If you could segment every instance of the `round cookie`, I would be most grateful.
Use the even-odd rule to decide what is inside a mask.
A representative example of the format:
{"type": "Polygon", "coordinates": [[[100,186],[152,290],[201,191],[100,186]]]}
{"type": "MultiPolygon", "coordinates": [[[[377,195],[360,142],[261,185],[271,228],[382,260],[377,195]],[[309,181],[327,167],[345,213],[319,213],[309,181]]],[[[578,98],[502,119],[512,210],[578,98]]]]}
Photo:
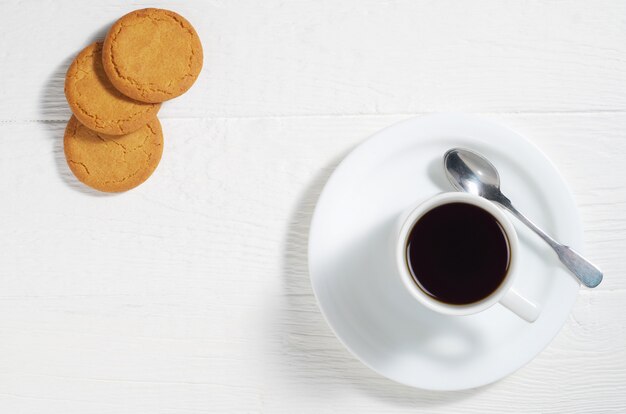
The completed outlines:
{"type": "Polygon", "coordinates": [[[160,104],[150,104],[134,100],[122,94],[110,83],[103,69],[101,55],[102,43],[93,43],[80,52],[68,69],[65,81],[65,94],[70,107],[73,113],[83,125],[95,131],[111,135],[118,135],[130,133],[140,128],[154,118],[160,108],[160,104]]]}
{"type": "Polygon", "coordinates": [[[141,184],[154,172],[161,158],[163,146],[163,136],[161,126],[157,118],[153,119],[138,130],[126,135],[114,136],[98,133],[87,128],[83,125],[73,116],[69,121],[66,128],[64,138],[64,150],[67,162],[71,170],[78,179],[85,184],[95,189],[106,192],[119,192],[131,189],[141,184]]]}
{"type": "Polygon", "coordinates": [[[162,9],[149,8],[134,11],[120,18],[110,29],[104,42],[102,58],[105,71],[112,84],[120,91],[131,98],[145,102],[158,103],[177,97],[187,91],[196,80],[201,70],[203,61],[203,52],[199,37],[192,25],[183,17],[172,11],[162,9]]]}

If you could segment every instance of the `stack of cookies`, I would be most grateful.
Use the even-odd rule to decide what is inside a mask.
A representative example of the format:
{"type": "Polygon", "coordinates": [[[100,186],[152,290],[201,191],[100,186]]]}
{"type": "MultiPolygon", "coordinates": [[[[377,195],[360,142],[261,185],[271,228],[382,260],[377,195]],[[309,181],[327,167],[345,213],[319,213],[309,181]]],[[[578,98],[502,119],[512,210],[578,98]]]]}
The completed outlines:
{"type": "Polygon", "coordinates": [[[103,42],[93,43],[80,52],[69,68],[65,80],[65,94],[73,115],[69,121],[64,135],[64,151],[69,168],[81,182],[95,189],[106,192],[119,192],[129,190],[144,182],[155,170],[161,158],[163,146],[163,134],[157,115],[162,103],[186,92],[196,80],[202,67],[203,53],[198,35],[189,22],[177,13],[161,9],[143,9],[131,12],[114,23],[103,42]]]}

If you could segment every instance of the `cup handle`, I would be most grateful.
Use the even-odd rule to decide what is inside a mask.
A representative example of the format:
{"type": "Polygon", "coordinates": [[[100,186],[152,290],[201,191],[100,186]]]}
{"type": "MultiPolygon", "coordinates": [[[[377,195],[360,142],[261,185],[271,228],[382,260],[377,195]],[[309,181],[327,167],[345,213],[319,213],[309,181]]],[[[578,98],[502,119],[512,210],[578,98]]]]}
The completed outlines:
{"type": "Polygon", "coordinates": [[[538,318],[540,311],[539,307],[534,303],[524,297],[518,292],[512,288],[500,299],[500,303],[521,318],[530,323],[534,322],[538,318]]]}

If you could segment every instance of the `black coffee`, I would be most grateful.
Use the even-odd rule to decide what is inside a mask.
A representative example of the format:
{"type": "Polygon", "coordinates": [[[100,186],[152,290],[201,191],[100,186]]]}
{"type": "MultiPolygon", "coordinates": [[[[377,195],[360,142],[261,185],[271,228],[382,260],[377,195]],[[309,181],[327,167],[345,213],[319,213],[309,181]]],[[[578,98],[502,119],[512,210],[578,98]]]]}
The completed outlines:
{"type": "Polygon", "coordinates": [[[510,260],[510,252],[508,240],[500,224],[491,214],[480,208],[473,205],[459,202],[447,204],[434,208],[421,217],[410,232],[407,244],[407,263],[414,280],[423,291],[438,301],[460,305],[476,302],[488,296],[498,288],[506,276],[510,260]]]}

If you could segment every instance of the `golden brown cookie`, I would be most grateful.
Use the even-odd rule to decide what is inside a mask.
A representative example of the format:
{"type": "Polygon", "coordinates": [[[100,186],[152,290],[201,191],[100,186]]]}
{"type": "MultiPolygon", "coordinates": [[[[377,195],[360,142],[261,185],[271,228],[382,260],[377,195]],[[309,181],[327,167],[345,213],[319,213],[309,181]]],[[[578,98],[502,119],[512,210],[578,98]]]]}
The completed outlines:
{"type": "Polygon", "coordinates": [[[65,94],[71,110],[82,124],[95,131],[112,135],[126,134],[139,129],[155,117],[161,104],[150,104],[134,100],[124,95],[114,88],[106,76],[102,64],[101,53],[102,43],[93,43],[78,54],[68,70],[65,81],[65,94]]]}
{"type": "Polygon", "coordinates": [[[140,101],[154,103],[166,101],[182,94],[190,88],[199,75],[203,61],[203,53],[199,36],[189,22],[177,13],[162,9],[149,8],[134,11],[120,18],[110,29],[104,42],[103,51],[103,65],[108,77],[116,88],[127,96],[140,101]]]}
{"type": "Polygon", "coordinates": [[[98,190],[106,192],[119,192],[129,190],[143,183],[155,170],[161,158],[163,146],[163,135],[159,120],[155,118],[138,130],[126,135],[113,136],[95,132],[85,127],[73,116],[69,121],[65,130],[64,143],[64,150],[67,162],[74,175],[83,183],[98,190]]]}

